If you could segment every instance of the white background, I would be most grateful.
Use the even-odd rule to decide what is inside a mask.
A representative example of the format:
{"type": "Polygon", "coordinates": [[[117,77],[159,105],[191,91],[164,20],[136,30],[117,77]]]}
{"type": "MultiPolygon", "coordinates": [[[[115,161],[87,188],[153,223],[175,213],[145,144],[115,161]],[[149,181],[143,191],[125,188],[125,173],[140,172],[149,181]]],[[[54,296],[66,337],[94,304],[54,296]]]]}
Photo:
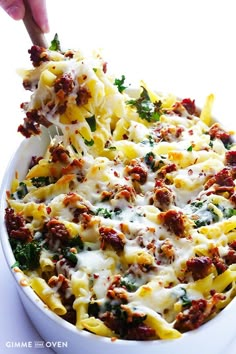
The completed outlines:
{"type": "MultiPolygon", "coordinates": [[[[51,31],[47,36],[49,43],[57,31],[63,48],[77,48],[85,49],[102,48],[110,71],[117,73],[117,78],[125,73],[128,83],[137,82],[142,79],[160,91],[171,92],[180,96],[194,98],[197,104],[201,105],[208,93],[215,93],[214,114],[232,129],[236,128],[235,118],[236,90],[236,13],[234,0],[118,0],[47,0],[51,31]]],[[[27,51],[31,44],[22,22],[14,22],[0,9],[0,129],[0,179],[1,181],[9,160],[21,138],[16,131],[23,118],[19,103],[28,100],[28,95],[23,89],[20,78],[15,71],[20,67],[31,67],[27,51]]],[[[0,324],[0,353],[12,354],[29,353],[48,354],[52,352],[47,349],[10,349],[5,347],[6,341],[32,341],[40,339],[24,313],[1,251],[0,252],[0,299],[1,303],[0,324]]],[[[236,342],[230,347],[226,342],[224,354],[236,354],[236,342]]]]}

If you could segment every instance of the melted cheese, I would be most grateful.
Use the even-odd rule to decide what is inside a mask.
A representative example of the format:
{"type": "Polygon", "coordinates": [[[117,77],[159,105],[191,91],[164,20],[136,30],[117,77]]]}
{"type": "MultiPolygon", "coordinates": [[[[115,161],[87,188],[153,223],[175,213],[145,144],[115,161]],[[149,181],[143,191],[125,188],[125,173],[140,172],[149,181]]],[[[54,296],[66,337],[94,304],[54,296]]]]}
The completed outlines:
{"type": "MultiPolygon", "coordinates": [[[[142,312],[151,326],[158,322],[157,338],[177,336],[174,328],[179,313],[189,309],[191,301],[203,299],[209,302],[214,294],[213,284],[218,283],[219,271],[214,263],[213,249],[223,260],[228,254],[236,225],[235,206],[230,197],[235,192],[226,190],[219,193],[216,179],[207,187],[208,181],[225,168],[230,170],[225,158],[228,147],[220,137],[212,137],[208,126],[196,115],[189,113],[182,101],[177,101],[171,97],[161,97],[162,103],[158,118],[143,117],[138,109],[140,104],[153,109],[157,95],[147,89],[148,103],[141,96],[133,95],[132,90],[119,92],[113,80],[104,70],[104,62],[98,53],[88,59],[77,51],[71,59],[49,51],[50,60],[27,74],[34,91],[30,101],[25,107],[27,113],[36,110],[41,114],[62,133],[52,138],[43,159],[30,169],[23,183],[27,186],[27,191],[22,198],[19,192],[21,184],[9,194],[9,207],[24,217],[33,238],[43,237],[40,265],[51,265],[51,274],[44,274],[40,268],[28,274],[33,278],[37,275],[46,279],[50,276],[63,274],[69,283],[66,298],[72,294],[75,298],[73,307],[77,312],[77,323],[82,315],[85,320],[89,315],[89,304],[98,303],[101,319],[109,307],[126,305],[133,313],[142,312]],[[203,256],[212,259],[212,266],[196,281],[196,275],[188,266],[188,261],[203,256]],[[51,177],[49,184],[37,186],[34,179],[51,177]],[[49,230],[51,220],[59,224],[62,231],[49,230]],[[80,237],[83,247],[73,244],[80,237]],[[60,95],[55,87],[58,82],[61,86],[60,95]],[[54,256],[58,257],[53,268],[51,263],[54,256]],[[72,84],[70,91],[62,84],[72,84]],[[57,150],[59,145],[63,155],[57,150]],[[35,207],[40,204],[40,210],[35,207]]],[[[224,284],[234,287],[232,276],[225,279],[224,284]]],[[[55,288],[63,299],[60,284],[55,288]]]]}

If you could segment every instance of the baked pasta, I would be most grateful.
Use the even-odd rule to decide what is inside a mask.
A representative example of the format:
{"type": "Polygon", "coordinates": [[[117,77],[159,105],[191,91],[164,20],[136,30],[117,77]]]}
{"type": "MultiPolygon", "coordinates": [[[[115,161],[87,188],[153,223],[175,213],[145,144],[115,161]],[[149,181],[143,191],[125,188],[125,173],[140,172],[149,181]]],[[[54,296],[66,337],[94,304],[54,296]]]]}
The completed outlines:
{"type": "Polygon", "coordinates": [[[108,73],[106,63],[98,52],[84,56],[81,51],[63,51],[58,48],[45,49],[34,45],[29,51],[33,68],[24,72],[23,81],[24,88],[32,92],[29,102],[21,104],[26,117],[18,129],[27,139],[32,135],[40,135],[42,130],[50,135],[50,141],[43,156],[32,156],[25,178],[19,180],[17,172],[7,196],[7,207],[5,211],[5,220],[10,242],[16,261],[13,267],[18,267],[24,272],[28,283],[48,307],[58,315],[78,328],[102,336],[131,340],[173,339],[180,337],[183,333],[197,328],[219,313],[236,295],[236,196],[235,189],[236,167],[236,145],[233,139],[233,133],[211,119],[213,95],[209,96],[202,110],[196,108],[195,101],[189,98],[179,99],[171,95],[158,94],[141,81],[139,89],[132,90],[125,82],[125,75],[117,78],[108,73]]]}

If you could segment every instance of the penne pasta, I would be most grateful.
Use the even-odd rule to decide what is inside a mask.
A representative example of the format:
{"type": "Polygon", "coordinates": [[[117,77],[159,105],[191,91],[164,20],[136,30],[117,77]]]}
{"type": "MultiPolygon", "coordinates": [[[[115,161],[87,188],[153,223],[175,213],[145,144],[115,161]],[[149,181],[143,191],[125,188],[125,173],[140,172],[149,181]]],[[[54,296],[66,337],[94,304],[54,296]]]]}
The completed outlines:
{"type": "Polygon", "coordinates": [[[22,177],[16,172],[7,195],[7,207],[5,211],[6,226],[18,269],[25,273],[32,288],[50,310],[73,324],[77,329],[88,331],[99,336],[129,340],[174,340],[186,332],[198,328],[215,316],[231,302],[236,293],[236,197],[235,181],[236,147],[232,132],[212,120],[213,95],[209,95],[202,110],[196,108],[195,101],[189,98],[177,99],[174,95],[161,95],[142,80],[136,90],[127,86],[124,75],[116,79],[107,72],[106,63],[99,52],[86,56],[80,51],[55,51],[34,46],[29,50],[33,68],[25,72],[24,87],[33,92],[29,102],[21,105],[26,117],[18,129],[26,138],[42,134],[43,138],[36,141],[39,145],[47,137],[42,156],[32,156],[30,161],[21,161],[28,173],[22,177]]]}
{"type": "Polygon", "coordinates": [[[49,287],[44,279],[37,277],[35,277],[30,280],[30,285],[36,293],[45,303],[48,307],[58,315],[62,315],[66,314],[67,310],[66,309],[62,304],[60,299],[58,295],[49,287]]]}

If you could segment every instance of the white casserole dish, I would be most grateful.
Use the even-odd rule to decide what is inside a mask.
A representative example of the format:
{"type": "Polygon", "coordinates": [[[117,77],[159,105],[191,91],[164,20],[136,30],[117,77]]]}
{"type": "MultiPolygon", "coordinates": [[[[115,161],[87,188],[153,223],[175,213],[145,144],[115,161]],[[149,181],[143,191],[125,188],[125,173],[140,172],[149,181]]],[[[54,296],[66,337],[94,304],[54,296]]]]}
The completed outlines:
{"type": "Polygon", "coordinates": [[[1,237],[3,250],[8,265],[16,283],[16,287],[25,309],[36,329],[45,341],[58,342],[62,343],[61,347],[56,349],[58,353],[83,354],[89,354],[93,353],[100,354],[119,354],[123,351],[132,354],[140,354],[144,352],[151,354],[190,354],[199,354],[199,352],[206,354],[219,354],[224,352],[228,344],[233,338],[235,334],[235,328],[233,324],[235,323],[236,298],[219,314],[213,319],[196,330],[183,334],[180,339],[147,341],[146,342],[136,341],[117,340],[113,341],[109,338],[100,337],[85,331],[79,330],[49,310],[29,286],[24,286],[24,281],[25,275],[21,272],[16,272],[10,268],[15,262],[14,256],[8,241],[8,236],[4,222],[4,211],[7,205],[5,195],[6,191],[10,188],[11,181],[17,171],[20,179],[26,174],[27,161],[30,161],[32,155],[39,155],[43,154],[49,141],[49,136],[46,129],[40,137],[32,137],[23,141],[20,145],[10,163],[6,171],[1,188],[1,237]]]}

